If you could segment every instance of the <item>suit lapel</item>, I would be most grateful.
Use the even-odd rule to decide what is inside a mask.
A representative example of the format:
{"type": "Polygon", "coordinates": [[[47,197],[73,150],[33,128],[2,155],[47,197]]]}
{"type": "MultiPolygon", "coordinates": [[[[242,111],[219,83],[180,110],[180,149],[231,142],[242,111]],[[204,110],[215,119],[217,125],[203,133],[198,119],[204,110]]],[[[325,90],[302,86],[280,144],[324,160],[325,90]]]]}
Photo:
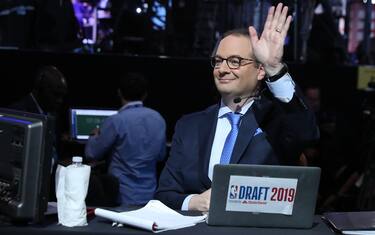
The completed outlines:
{"type": "MultiPolygon", "coordinates": [[[[213,143],[217,122],[217,118],[218,112],[220,105],[214,105],[207,109],[203,114],[200,122],[198,128],[199,128],[198,132],[199,156],[199,173],[200,179],[204,186],[207,188],[211,187],[211,181],[208,177],[208,169],[211,152],[211,148],[213,143]]],[[[238,163],[242,155],[246,148],[249,144],[257,128],[263,124],[264,118],[270,109],[269,101],[264,99],[260,101],[256,101],[244,116],[241,125],[235,146],[233,152],[230,163],[238,163]]]]}
{"type": "Polygon", "coordinates": [[[240,160],[246,148],[249,144],[254,135],[257,128],[259,127],[263,129],[265,123],[269,120],[266,120],[266,116],[271,110],[272,102],[264,96],[262,96],[262,99],[255,101],[253,105],[249,109],[243,117],[235,146],[234,147],[230,163],[238,163],[240,160]]]}
{"type": "Polygon", "coordinates": [[[258,125],[254,115],[252,107],[250,107],[248,111],[246,113],[242,118],[240,129],[237,138],[236,143],[234,147],[230,162],[231,163],[238,163],[244,151],[250,142],[255,132],[258,127],[258,125]]]}
{"type": "Polygon", "coordinates": [[[211,187],[211,181],[208,176],[208,169],[211,152],[211,149],[215,133],[217,123],[218,107],[220,106],[214,106],[205,111],[203,116],[199,125],[199,141],[198,139],[199,147],[199,165],[200,169],[199,170],[200,178],[202,182],[205,186],[207,188],[211,187]]]}

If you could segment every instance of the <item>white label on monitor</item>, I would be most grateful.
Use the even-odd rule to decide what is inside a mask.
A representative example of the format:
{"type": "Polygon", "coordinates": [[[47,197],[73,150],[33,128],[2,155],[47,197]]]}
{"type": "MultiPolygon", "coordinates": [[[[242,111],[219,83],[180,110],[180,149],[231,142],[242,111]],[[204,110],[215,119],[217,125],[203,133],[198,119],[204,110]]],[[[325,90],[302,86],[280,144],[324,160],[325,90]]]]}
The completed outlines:
{"type": "Polygon", "coordinates": [[[296,195],[298,179],[294,179],[263,177],[244,176],[232,175],[229,180],[228,193],[226,203],[226,211],[237,211],[248,212],[267,213],[278,214],[291,215],[293,211],[293,207],[296,195]]]}

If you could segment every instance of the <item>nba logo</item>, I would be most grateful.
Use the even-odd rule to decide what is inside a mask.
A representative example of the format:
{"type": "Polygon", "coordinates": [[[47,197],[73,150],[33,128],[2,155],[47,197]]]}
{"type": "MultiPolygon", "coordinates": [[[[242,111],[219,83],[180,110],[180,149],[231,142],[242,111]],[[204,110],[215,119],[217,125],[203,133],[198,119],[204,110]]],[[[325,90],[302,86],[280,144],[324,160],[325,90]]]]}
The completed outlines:
{"type": "Polygon", "coordinates": [[[235,199],[237,198],[238,190],[238,185],[231,185],[230,190],[229,198],[231,199],[235,199]]]}

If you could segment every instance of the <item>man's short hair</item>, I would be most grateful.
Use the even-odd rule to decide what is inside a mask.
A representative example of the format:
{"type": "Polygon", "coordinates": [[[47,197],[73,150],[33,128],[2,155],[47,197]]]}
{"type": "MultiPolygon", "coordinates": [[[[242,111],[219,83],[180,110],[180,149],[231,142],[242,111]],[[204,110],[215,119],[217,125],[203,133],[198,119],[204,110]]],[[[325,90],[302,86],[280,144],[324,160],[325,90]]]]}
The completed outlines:
{"type": "Polygon", "coordinates": [[[217,41],[211,55],[213,57],[215,56],[219,45],[221,41],[221,40],[230,35],[239,36],[249,37],[250,39],[249,33],[247,28],[236,28],[238,29],[233,29],[225,32],[217,41]]]}
{"type": "MultiPolygon", "coordinates": [[[[232,35],[237,36],[241,36],[248,37],[250,41],[250,36],[249,32],[247,28],[237,28],[225,32],[219,39],[216,43],[216,44],[213,51],[211,55],[211,57],[214,57],[216,55],[218,47],[221,41],[226,37],[232,35]]],[[[259,61],[256,60],[256,58],[254,58],[255,60],[256,66],[258,66],[260,65],[259,61]]]]}
{"type": "Polygon", "coordinates": [[[147,81],[144,76],[140,73],[136,72],[129,72],[125,74],[120,78],[120,82],[119,87],[122,97],[126,100],[133,101],[137,100],[141,100],[144,98],[147,93],[147,85],[148,85],[147,81]]]}
{"type": "Polygon", "coordinates": [[[250,37],[249,34],[249,32],[247,28],[237,28],[235,29],[229,30],[224,33],[222,37],[222,39],[230,35],[241,36],[250,37]]]}
{"type": "Polygon", "coordinates": [[[41,66],[38,70],[36,74],[34,85],[34,90],[47,89],[51,86],[52,82],[53,84],[58,83],[62,83],[66,85],[66,80],[64,76],[60,70],[56,67],[52,65],[44,65],[46,66],[41,66]]]}

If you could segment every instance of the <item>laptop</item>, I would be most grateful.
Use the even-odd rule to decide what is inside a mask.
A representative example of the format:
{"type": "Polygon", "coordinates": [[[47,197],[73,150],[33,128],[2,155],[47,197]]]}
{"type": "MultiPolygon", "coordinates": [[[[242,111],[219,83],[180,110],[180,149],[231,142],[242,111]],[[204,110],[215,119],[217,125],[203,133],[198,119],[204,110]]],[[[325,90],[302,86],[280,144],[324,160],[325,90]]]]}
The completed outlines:
{"type": "Polygon", "coordinates": [[[214,169],[211,192],[210,206],[207,221],[207,225],[232,226],[274,227],[297,228],[311,228],[313,224],[314,214],[320,178],[320,168],[316,167],[261,165],[227,164],[229,165],[216,165],[214,169]]]}
{"type": "Polygon", "coordinates": [[[110,116],[118,113],[118,111],[110,109],[84,108],[72,108],[69,110],[70,116],[70,130],[71,138],[76,141],[81,142],[86,142],[89,137],[93,129],[99,128],[104,119],[110,116]]]}

